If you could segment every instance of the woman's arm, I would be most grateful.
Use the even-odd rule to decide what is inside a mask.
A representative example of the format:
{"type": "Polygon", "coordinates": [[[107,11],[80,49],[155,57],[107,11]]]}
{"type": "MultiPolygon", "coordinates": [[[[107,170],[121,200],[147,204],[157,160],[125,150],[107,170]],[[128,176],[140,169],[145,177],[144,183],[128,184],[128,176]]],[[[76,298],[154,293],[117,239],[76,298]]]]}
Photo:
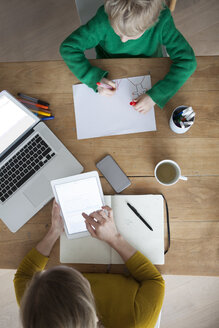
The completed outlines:
{"type": "Polygon", "coordinates": [[[103,210],[94,212],[89,215],[84,213],[82,214],[85,219],[86,226],[91,235],[95,238],[105,241],[118,252],[125,262],[126,265],[134,279],[139,283],[139,287],[135,297],[134,308],[136,325],[143,325],[151,327],[155,325],[162,306],[164,295],[164,281],[160,273],[150,261],[144,256],[133,248],[121,235],[117,230],[114,222],[112,209],[104,205],[103,210]],[[108,211],[107,215],[105,211],[108,211]]]}
{"type": "Polygon", "coordinates": [[[48,257],[56,241],[60,236],[60,235],[63,231],[64,226],[63,221],[60,215],[60,208],[58,204],[54,201],[53,204],[52,213],[51,226],[48,232],[42,240],[37,244],[36,249],[39,252],[43,255],[48,257]]]}
{"type": "Polygon", "coordinates": [[[37,244],[36,248],[32,249],[24,258],[20,264],[15,275],[14,280],[14,284],[17,301],[19,305],[23,295],[27,285],[32,278],[35,273],[44,269],[48,261],[48,256],[49,256],[53,246],[63,230],[63,222],[60,216],[60,207],[54,201],[52,211],[52,222],[51,226],[49,230],[43,239],[37,244]]]}

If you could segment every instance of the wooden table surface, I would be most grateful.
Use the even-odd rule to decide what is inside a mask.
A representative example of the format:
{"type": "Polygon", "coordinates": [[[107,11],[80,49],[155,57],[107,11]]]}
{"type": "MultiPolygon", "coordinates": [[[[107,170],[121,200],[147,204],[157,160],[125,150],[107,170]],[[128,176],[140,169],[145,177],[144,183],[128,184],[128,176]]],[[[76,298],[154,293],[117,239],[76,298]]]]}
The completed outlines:
{"type": "MultiPolygon", "coordinates": [[[[79,82],[62,61],[13,63],[0,63],[0,90],[5,89],[14,95],[20,92],[34,96],[49,102],[56,119],[46,123],[57,136],[84,166],[85,171],[95,170],[95,163],[107,154],[111,154],[130,178],[132,185],[122,193],[127,194],[164,193],[168,201],[170,214],[171,242],[171,247],[165,258],[165,265],[157,267],[163,274],[194,275],[206,275],[213,276],[219,274],[219,139],[219,57],[197,57],[198,66],[196,71],[193,75],[180,90],[168,103],[163,110],[155,106],[157,131],[144,133],[80,140],[76,140],[76,133],[72,94],[72,84],[79,82]],[[176,185],[169,187],[163,186],[156,182],[153,173],[156,163],[164,159],[172,159],[180,165],[183,175],[188,176],[188,181],[179,181],[176,185]],[[172,110],[179,105],[192,106],[196,112],[196,120],[194,125],[187,133],[180,135],[173,133],[169,127],[169,120],[172,110]]],[[[16,268],[23,257],[44,235],[50,226],[51,201],[16,233],[11,233],[0,220],[0,268],[16,268]]],[[[121,78],[146,74],[150,72],[153,84],[164,77],[170,66],[170,60],[166,58],[158,59],[125,59],[91,60],[93,64],[109,71],[109,78],[121,78]]],[[[85,272],[106,272],[106,265],[85,265],[73,265],[78,269],[85,272]]],[[[59,242],[58,240],[52,252],[48,267],[59,263],[59,242]]],[[[100,177],[105,194],[114,194],[113,190],[103,177],[100,177]]],[[[124,266],[112,266],[112,272],[122,272],[124,266]]]]}

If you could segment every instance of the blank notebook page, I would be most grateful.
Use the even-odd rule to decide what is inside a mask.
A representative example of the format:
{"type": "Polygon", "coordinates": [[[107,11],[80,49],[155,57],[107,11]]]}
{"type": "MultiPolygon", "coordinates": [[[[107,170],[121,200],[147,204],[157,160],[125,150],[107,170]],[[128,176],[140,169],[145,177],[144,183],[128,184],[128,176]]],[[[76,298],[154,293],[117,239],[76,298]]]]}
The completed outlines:
{"type": "MultiPolygon", "coordinates": [[[[122,233],[123,237],[137,250],[138,250],[143,254],[154,264],[164,264],[164,212],[163,199],[161,195],[117,195],[112,197],[111,202],[113,207],[115,220],[118,231],[122,233]],[[131,209],[127,206],[127,202],[131,204],[153,229],[152,231],[141,221],[131,209]]],[[[116,251],[112,250],[112,263],[124,263],[116,251]]]]}

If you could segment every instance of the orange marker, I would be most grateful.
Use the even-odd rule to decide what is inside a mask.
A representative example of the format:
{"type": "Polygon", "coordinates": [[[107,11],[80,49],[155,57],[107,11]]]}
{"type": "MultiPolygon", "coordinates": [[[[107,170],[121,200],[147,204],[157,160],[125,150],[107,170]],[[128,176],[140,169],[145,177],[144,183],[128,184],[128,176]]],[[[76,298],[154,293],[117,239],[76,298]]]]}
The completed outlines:
{"type": "Polygon", "coordinates": [[[36,106],[36,107],[44,109],[48,109],[48,106],[46,106],[39,104],[31,102],[26,100],[20,99],[18,99],[20,102],[25,103],[36,106]]]}

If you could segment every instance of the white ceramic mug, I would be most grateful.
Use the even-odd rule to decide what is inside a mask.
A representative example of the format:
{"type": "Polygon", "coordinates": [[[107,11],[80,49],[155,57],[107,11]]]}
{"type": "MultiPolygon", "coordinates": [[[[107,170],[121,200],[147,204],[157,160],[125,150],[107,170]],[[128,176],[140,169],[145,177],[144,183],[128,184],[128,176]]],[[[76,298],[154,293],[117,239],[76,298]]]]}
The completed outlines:
{"type": "Polygon", "coordinates": [[[168,186],[172,185],[178,182],[179,179],[184,180],[188,180],[188,178],[186,177],[181,175],[181,170],[178,164],[175,162],[171,160],[162,160],[164,161],[160,161],[156,166],[154,172],[155,177],[158,182],[163,185],[168,186]]]}

